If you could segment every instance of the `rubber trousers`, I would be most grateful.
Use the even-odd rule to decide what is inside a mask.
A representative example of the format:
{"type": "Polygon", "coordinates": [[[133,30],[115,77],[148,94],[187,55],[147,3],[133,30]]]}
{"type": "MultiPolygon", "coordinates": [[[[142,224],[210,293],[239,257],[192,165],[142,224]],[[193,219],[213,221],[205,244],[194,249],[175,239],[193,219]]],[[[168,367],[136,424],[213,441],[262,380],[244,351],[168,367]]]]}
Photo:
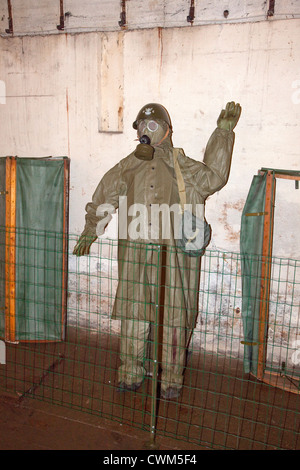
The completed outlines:
{"type": "Polygon", "coordinates": [[[170,387],[179,389],[182,387],[184,370],[186,363],[186,347],[188,330],[165,324],[162,327],[162,335],[161,358],[154,356],[158,356],[153,351],[159,349],[159,345],[155,345],[152,341],[148,344],[148,340],[150,331],[150,324],[153,329],[156,325],[141,321],[135,320],[122,320],[121,329],[121,365],[118,371],[118,380],[128,385],[137,384],[141,383],[146,375],[150,375],[146,368],[146,361],[151,368],[151,362],[155,360],[160,360],[161,364],[161,390],[165,391],[170,387]],[[147,346],[152,345],[152,357],[147,362],[147,346]]]}

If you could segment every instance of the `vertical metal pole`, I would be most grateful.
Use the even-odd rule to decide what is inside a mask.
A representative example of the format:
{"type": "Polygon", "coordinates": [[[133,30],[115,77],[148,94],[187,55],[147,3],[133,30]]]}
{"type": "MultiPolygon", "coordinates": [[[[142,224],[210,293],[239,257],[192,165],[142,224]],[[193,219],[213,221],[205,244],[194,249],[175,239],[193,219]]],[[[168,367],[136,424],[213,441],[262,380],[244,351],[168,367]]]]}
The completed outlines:
{"type": "Polygon", "coordinates": [[[162,360],[163,323],[164,321],[164,306],[166,262],[166,245],[157,246],[158,252],[158,260],[156,298],[155,315],[154,334],[153,357],[153,366],[152,389],[151,417],[150,422],[150,445],[153,446],[155,442],[156,432],[157,411],[158,397],[158,386],[160,367],[162,360]]]}
{"type": "Polygon", "coordinates": [[[120,19],[118,23],[121,28],[125,28],[126,26],[126,0],[121,0],[121,10],[120,19]]]}
{"type": "Polygon", "coordinates": [[[191,0],[190,10],[189,11],[189,15],[187,17],[187,22],[190,22],[192,25],[195,18],[195,4],[194,0],[191,0]]]}
{"type": "Polygon", "coordinates": [[[11,0],[7,0],[8,12],[8,29],[5,29],[5,32],[8,34],[13,34],[13,22],[12,9],[11,0]]]}
{"type": "Polygon", "coordinates": [[[65,19],[64,12],[64,5],[63,0],[60,0],[60,23],[61,24],[57,25],[57,29],[61,31],[65,30],[64,29],[64,17],[65,19]]]}
{"type": "Polygon", "coordinates": [[[275,0],[269,0],[269,7],[267,13],[267,17],[271,17],[274,16],[275,10],[275,0]]]}

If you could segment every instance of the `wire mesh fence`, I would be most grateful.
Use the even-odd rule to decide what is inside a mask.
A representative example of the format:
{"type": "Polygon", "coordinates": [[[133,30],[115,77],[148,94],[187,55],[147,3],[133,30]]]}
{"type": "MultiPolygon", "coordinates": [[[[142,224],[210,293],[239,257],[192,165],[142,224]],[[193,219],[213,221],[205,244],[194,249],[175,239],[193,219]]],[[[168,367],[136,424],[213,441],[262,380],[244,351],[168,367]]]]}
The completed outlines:
{"type": "Polygon", "coordinates": [[[15,236],[14,278],[11,273],[7,229],[3,228],[1,236],[0,263],[0,332],[6,351],[4,363],[0,364],[0,388],[16,393],[20,402],[28,397],[64,406],[123,423],[159,436],[167,436],[194,444],[200,448],[229,449],[300,449],[299,412],[300,342],[299,334],[300,260],[272,258],[271,282],[263,381],[244,369],[245,342],[245,318],[242,282],[242,256],[238,253],[207,250],[203,258],[191,261],[174,247],[133,243],[123,245],[114,240],[102,239],[95,242],[88,256],[78,257],[71,255],[78,236],[69,236],[68,264],[63,261],[63,245],[58,235],[29,231],[15,236]],[[68,271],[67,291],[63,286],[68,271]]]}

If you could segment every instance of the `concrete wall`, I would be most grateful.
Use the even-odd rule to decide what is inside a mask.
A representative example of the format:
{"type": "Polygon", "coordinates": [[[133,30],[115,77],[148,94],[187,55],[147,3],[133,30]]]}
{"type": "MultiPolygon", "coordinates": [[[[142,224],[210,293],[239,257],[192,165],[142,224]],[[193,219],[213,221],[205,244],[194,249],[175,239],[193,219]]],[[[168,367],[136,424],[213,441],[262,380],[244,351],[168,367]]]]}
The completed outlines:
{"type": "MultiPolygon", "coordinates": [[[[300,19],[209,25],[181,28],[161,28],[121,31],[0,38],[0,72],[1,88],[7,96],[0,101],[0,154],[24,156],[69,155],[71,160],[70,232],[81,233],[84,221],[84,209],[102,175],[136,146],[132,122],[141,106],[147,102],[156,101],[165,105],[169,111],[173,122],[175,146],[183,147],[188,156],[202,161],[204,149],[220,111],[227,101],[234,100],[241,103],[243,110],[236,132],[236,140],[230,178],[226,187],[207,201],[207,218],[213,229],[212,247],[235,251],[239,249],[240,216],[252,177],[261,166],[299,170],[300,64],[300,19]]],[[[299,210],[299,192],[294,189],[294,183],[284,182],[279,188],[276,212],[275,251],[279,256],[299,257],[300,251],[297,235],[300,229],[299,210]]],[[[115,236],[115,230],[111,226],[107,236],[115,236]]]]}
{"type": "MultiPolygon", "coordinates": [[[[120,1],[114,0],[98,2],[94,0],[64,0],[65,31],[59,31],[59,2],[12,0],[13,34],[7,33],[8,23],[7,2],[0,3],[0,155],[37,156],[51,155],[56,156],[67,155],[71,158],[70,233],[79,234],[84,226],[84,208],[103,174],[136,147],[135,133],[131,125],[139,109],[148,102],[161,102],[170,111],[174,130],[174,145],[184,148],[187,155],[202,161],[205,146],[223,106],[230,100],[241,102],[243,112],[237,128],[231,173],[227,187],[207,200],[206,215],[213,229],[211,248],[227,251],[239,251],[239,235],[241,214],[253,175],[262,167],[299,170],[300,103],[300,2],[295,0],[275,1],[275,16],[267,17],[268,1],[218,1],[196,2],[195,18],[192,28],[186,20],[191,2],[154,0],[144,1],[130,0],[126,2],[127,28],[119,28],[120,1]],[[223,14],[225,8],[230,11],[227,20],[223,14]]],[[[206,348],[214,350],[229,348],[218,339],[236,337],[231,347],[235,354],[243,356],[240,341],[242,337],[240,279],[232,275],[227,293],[225,282],[218,283],[219,276],[228,272],[239,273],[239,265],[224,253],[224,265],[211,269],[209,285],[217,285],[215,293],[204,290],[210,297],[210,305],[201,311],[198,327],[206,348]],[[218,307],[218,299],[221,294],[223,304],[218,307]]],[[[276,207],[274,253],[280,256],[300,259],[299,232],[300,228],[299,205],[300,191],[295,190],[293,182],[279,180],[276,207]]],[[[97,303],[93,311],[96,326],[99,319],[111,328],[109,313],[111,306],[106,299],[106,292],[97,297],[98,288],[85,273],[95,272],[109,276],[109,267],[83,259],[78,260],[70,256],[70,282],[69,321],[78,321],[78,312],[83,323],[92,322],[90,312],[85,315],[84,302],[89,302],[91,292],[80,291],[79,301],[76,294],[78,276],[85,276],[87,289],[91,289],[97,303]]],[[[288,342],[283,336],[281,325],[298,325],[299,294],[295,280],[299,279],[299,273],[294,271],[286,277],[280,312],[276,311],[279,290],[275,292],[276,304],[270,318],[277,326],[270,329],[278,346],[277,358],[281,357],[281,345],[291,348],[298,331],[294,329],[288,342]]],[[[114,219],[105,237],[116,238],[116,219],[114,219]]],[[[115,283],[109,297],[113,298],[115,283]]]]}
{"type": "Polygon", "coordinates": [[[215,24],[224,24],[240,22],[253,22],[269,20],[292,19],[300,17],[300,5],[298,0],[275,0],[273,10],[271,0],[218,0],[194,1],[194,11],[189,10],[192,4],[191,0],[125,0],[125,24],[119,25],[122,9],[122,0],[38,0],[1,0],[0,5],[0,34],[7,35],[6,29],[9,25],[9,16],[12,21],[13,35],[40,34],[60,34],[62,25],[61,16],[63,21],[63,27],[65,32],[113,31],[120,30],[120,26],[127,30],[151,28],[158,27],[167,28],[215,24]],[[8,2],[12,5],[9,15],[8,2]]]}

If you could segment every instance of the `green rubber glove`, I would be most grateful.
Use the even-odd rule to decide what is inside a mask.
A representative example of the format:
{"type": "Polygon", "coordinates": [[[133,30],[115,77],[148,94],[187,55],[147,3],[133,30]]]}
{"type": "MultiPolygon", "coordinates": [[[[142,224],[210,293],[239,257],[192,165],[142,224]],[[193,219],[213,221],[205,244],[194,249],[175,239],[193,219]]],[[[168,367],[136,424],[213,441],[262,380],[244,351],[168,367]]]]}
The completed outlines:
{"type": "Polygon", "coordinates": [[[73,254],[79,256],[88,255],[90,251],[90,248],[92,244],[97,238],[98,237],[82,234],[79,239],[75,247],[74,246],[73,254]]]}
{"type": "Polygon", "coordinates": [[[217,121],[217,124],[218,128],[223,129],[228,131],[232,131],[235,127],[236,126],[241,114],[241,107],[239,103],[235,104],[234,102],[231,102],[227,103],[226,108],[222,110],[219,117],[217,121]]]}

